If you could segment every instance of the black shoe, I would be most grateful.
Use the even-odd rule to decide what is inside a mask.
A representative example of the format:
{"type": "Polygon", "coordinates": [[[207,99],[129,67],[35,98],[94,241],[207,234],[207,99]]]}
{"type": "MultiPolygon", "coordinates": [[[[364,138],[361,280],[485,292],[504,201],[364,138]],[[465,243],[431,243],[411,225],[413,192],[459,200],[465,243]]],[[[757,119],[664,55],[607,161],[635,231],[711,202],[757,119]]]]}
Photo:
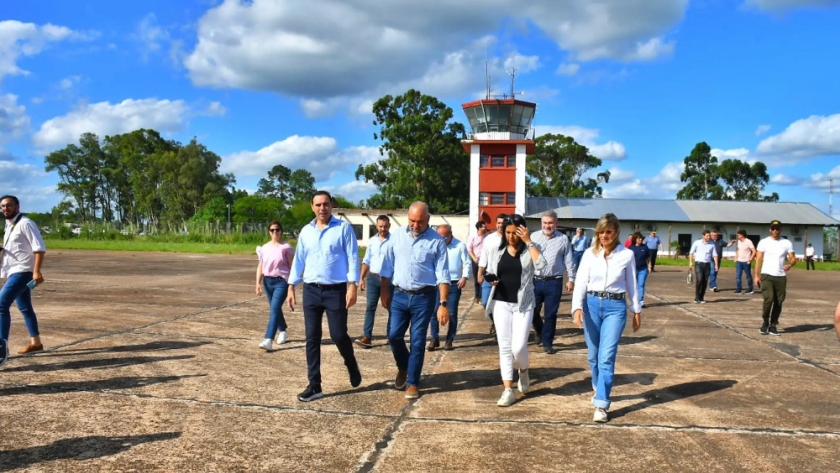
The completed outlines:
{"type": "Polygon", "coordinates": [[[760,329],[760,334],[763,335],[767,335],[768,333],[769,328],[769,324],[768,322],[764,322],[760,329]]]}
{"type": "Polygon", "coordinates": [[[548,345],[543,347],[546,354],[548,354],[552,355],[557,353],[557,350],[552,346],[548,345]]]}
{"type": "Polygon", "coordinates": [[[314,385],[308,385],[306,389],[297,396],[298,400],[302,402],[308,402],[316,400],[324,396],[320,386],[314,385]]]}
{"type": "Polygon", "coordinates": [[[770,335],[779,336],[780,336],[780,334],[777,329],[776,325],[770,325],[768,331],[770,335]]]}
{"type": "Polygon", "coordinates": [[[741,292],[743,291],[737,290],[733,292],[735,293],[734,294],[740,295],[744,293],[741,292]]]}
{"type": "Polygon", "coordinates": [[[0,339],[0,365],[4,364],[8,357],[9,353],[8,348],[8,344],[7,340],[3,339],[0,339]]]}
{"type": "Polygon", "coordinates": [[[429,351],[435,351],[440,345],[439,339],[437,338],[433,338],[429,343],[426,349],[429,351]]]}
{"type": "Polygon", "coordinates": [[[754,294],[754,290],[749,290],[749,291],[744,294],[754,294]]]}
{"type": "Polygon", "coordinates": [[[715,292],[719,292],[719,291],[717,287],[715,287],[711,289],[713,290],[711,291],[715,292]]]}
{"type": "Polygon", "coordinates": [[[354,388],[358,387],[361,384],[362,378],[358,365],[358,362],[354,360],[353,366],[348,368],[349,375],[351,386],[354,388]]]}
{"type": "Polygon", "coordinates": [[[449,351],[453,350],[453,342],[452,340],[448,340],[445,342],[444,349],[444,350],[449,351]]]}
{"type": "Polygon", "coordinates": [[[694,301],[693,301],[695,304],[700,303],[699,299],[694,299],[694,301]]]}
{"type": "Polygon", "coordinates": [[[540,334],[535,331],[533,335],[532,343],[536,345],[541,345],[540,334]]]}

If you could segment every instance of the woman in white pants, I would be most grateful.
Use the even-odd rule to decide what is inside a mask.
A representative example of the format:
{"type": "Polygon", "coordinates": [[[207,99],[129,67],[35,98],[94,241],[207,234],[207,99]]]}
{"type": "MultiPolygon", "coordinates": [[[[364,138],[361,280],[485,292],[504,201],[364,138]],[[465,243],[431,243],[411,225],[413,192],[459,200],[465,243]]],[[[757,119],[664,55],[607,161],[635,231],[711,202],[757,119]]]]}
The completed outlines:
{"type": "Polygon", "coordinates": [[[486,314],[492,314],[499,346],[500,366],[504,390],[497,404],[503,408],[511,405],[517,400],[513,388],[514,361],[519,369],[518,390],[524,394],[529,390],[530,382],[528,367],[529,362],[527,345],[535,304],[534,285],[533,281],[535,269],[542,269],[547,263],[537,246],[531,242],[530,233],[522,216],[515,214],[504,219],[504,238],[498,247],[488,249],[487,268],[479,267],[479,279],[488,281],[493,285],[486,309],[486,314]]]}

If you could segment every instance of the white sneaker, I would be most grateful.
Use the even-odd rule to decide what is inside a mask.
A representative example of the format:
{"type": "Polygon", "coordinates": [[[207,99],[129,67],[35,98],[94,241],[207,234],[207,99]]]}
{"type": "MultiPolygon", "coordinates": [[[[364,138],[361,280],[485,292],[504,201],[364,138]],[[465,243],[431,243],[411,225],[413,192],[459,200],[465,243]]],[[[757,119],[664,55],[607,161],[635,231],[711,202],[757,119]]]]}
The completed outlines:
{"type": "Polygon", "coordinates": [[[280,331],[278,334],[276,342],[278,345],[283,344],[287,342],[289,338],[287,332],[285,331],[280,331]]]}
{"type": "Polygon", "coordinates": [[[599,423],[606,423],[608,420],[608,415],[605,409],[601,408],[595,408],[594,414],[593,421],[599,423]]]}
{"type": "Polygon", "coordinates": [[[273,349],[273,343],[272,339],[266,338],[258,347],[267,351],[272,351],[273,349]]]}
{"type": "Polygon", "coordinates": [[[519,372],[518,388],[521,393],[524,394],[528,392],[530,388],[530,384],[529,371],[527,370],[523,372],[519,372]]]}
{"type": "Polygon", "coordinates": [[[503,392],[500,398],[497,403],[497,406],[503,407],[507,407],[512,405],[516,400],[516,396],[514,390],[511,388],[506,388],[503,392]]]}

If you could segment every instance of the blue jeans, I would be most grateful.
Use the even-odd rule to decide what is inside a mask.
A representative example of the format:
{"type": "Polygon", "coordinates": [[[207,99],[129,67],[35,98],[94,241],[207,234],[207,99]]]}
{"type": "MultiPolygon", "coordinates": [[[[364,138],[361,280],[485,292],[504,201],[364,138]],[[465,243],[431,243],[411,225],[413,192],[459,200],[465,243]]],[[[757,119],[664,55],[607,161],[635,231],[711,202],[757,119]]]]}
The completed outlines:
{"type": "Polygon", "coordinates": [[[603,299],[588,294],[583,309],[585,338],[588,350],[588,359],[592,376],[592,385],[596,393],[593,403],[595,407],[606,409],[610,408],[610,396],[614,378],[615,362],[619,340],[626,324],[627,308],[625,300],[603,299]]]}
{"type": "Polygon", "coordinates": [[[712,289],[717,288],[717,271],[716,271],[714,262],[711,262],[710,265],[709,286],[712,289]]]}
{"type": "Polygon", "coordinates": [[[268,300],[270,309],[269,321],[264,338],[269,339],[274,339],[278,331],[287,331],[287,324],[284,317],[282,309],[284,303],[288,292],[288,283],[284,278],[278,277],[263,277],[263,290],[268,300]]]}
{"type": "MultiPolygon", "coordinates": [[[[461,290],[457,286],[458,281],[451,281],[449,288],[448,305],[450,316],[447,335],[446,339],[450,341],[454,341],[456,335],[457,327],[458,307],[461,295],[461,290]]],[[[434,311],[432,317],[430,318],[431,334],[432,339],[439,339],[439,323],[436,316],[437,310],[439,306],[439,297],[436,301],[434,311]]]]}
{"type": "MultiPolygon", "coordinates": [[[[381,293],[381,281],[379,276],[373,273],[369,273],[366,280],[366,309],[363,330],[363,336],[371,340],[374,324],[376,311],[380,301],[381,293]]],[[[390,330],[390,309],[386,325],[386,337],[390,330]]],[[[392,283],[390,285],[390,293],[394,294],[394,287],[392,283]]]]}
{"type": "Polygon", "coordinates": [[[575,271],[576,273],[578,267],[579,267],[584,251],[573,251],[573,260],[575,267],[575,271]]]}
{"type": "Polygon", "coordinates": [[[5,283],[0,291],[0,339],[8,340],[9,336],[11,320],[10,309],[13,302],[15,302],[22,315],[28,330],[30,337],[35,337],[40,335],[36,315],[31,302],[31,291],[26,284],[33,280],[33,272],[23,272],[9,275],[5,283]]]}
{"type": "Polygon", "coordinates": [[[412,295],[396,289],[393,294],[391,305],[391,325],[388,336],[392,352],[398,369],[407,371],[407,385],[418,386],[423,366],[425,351],[425,340],[430,319],[433,315],[436,300],[440,297],[437,290],[412,295]],[[404,337],[410,325],[411,351],[409,353],[404,337]]]}
{"type": "Polygon", "coordinates": [[[742,292],[741,274],[745,272],[748,288],[748,292],[752,292],[754,284],[751,269],[751,262],[736,262],[736,289],[738,292],[742,292]]]}
{"type": "Polygon", "coordinates": [[[541,344],[546,347],[552,347],[556,330],[557,320],[557,314],[562,294],[563,286],[563,279],[561,278],[549,280],[535,280],[535,305],[533,319],[533,325],[535,332],[541,335],[541,344]],[[545,306],[544,317],[544,322],[540,315],[543,305],[545,306]]]}
{"type": "Polygon", "coordinates": [[[645,286],[646,280],[649,274],[649,271],[647,267],[643,269],[636,269],[637,283],[637,290],[639,297],[639,302],[644,302],[645,286]]]}
{"type": "Polygon", "coordinates": [[[481,285],[481,303],[482,307],[486,307],[488,302],[491,290],[493,286],[485,280],[481,285]]]}

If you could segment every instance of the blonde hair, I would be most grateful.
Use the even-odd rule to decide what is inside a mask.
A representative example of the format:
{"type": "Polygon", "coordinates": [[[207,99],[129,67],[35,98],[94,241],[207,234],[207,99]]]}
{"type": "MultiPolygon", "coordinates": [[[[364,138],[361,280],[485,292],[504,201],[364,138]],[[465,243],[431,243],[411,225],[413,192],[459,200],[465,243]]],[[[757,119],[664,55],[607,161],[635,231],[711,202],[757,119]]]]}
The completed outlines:
{"type": "Polygon", "coordinates": [[[607,213],[602,216],[597,223],[594,231],[596,236],[593,240],[592,245],[594,255],[599,255],[603,247],[600,240],[599,234],[602,233],[610,227],[612,227],[614,231],[614,239],[609,243],[605,249],[611,253],[619,244],[620,228],[620,223],[617,217],[612,213],[607,213]]]}

